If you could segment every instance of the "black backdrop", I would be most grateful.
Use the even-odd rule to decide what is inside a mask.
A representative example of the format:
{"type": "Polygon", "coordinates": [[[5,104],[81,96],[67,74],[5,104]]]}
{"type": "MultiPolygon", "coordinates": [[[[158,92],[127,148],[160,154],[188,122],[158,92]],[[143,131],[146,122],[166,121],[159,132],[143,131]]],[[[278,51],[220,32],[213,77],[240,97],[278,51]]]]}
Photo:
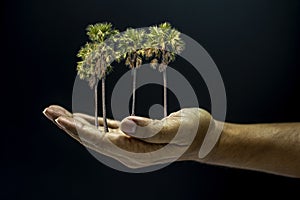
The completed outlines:
{"type": "MultiPolygon", "coordinates": [[[[256,172],[212,166],[190,162],[174,163],[159,171],[143,174],[128,174],[111,169],[100,163],[89,154],[87,150],[64,134],[47,120],[42,114],[43,108],[51,104],[58,104],[70,109],[73,83],[76,75],[76,54],[79,48],[87,39],[84,29],[89,24],[101,21],[109,21],[122,30],[129,26],[143,27],[169,20],[174,26],[200,43],[209,53],[216,63],[223,77],[226,89],[228,102],[227,121],[242,123],[269,122],[300,121],[299,91],[300,87],[299,71],[300,1],[266,0],[239,1],[235,0],[220,1],[216,0],[194,1],[160,1],[156,0],[146,1],[54,0],[1,1],[1,49],[2,113],[6,120],[2,123],[1,140],[1,179],[0,199],[114,199],[118,198],[147,199],[220,199],[226,197],[242,197],[237,192],[247,197],[271,197],[299,195],[300,184],[299,180],[256,172]]],[[[204,101],[201,106],[209,110],[209,103],[204,101]]],[[[107,80],[112,83],[115,81],[113,77],[107,80]]]]}

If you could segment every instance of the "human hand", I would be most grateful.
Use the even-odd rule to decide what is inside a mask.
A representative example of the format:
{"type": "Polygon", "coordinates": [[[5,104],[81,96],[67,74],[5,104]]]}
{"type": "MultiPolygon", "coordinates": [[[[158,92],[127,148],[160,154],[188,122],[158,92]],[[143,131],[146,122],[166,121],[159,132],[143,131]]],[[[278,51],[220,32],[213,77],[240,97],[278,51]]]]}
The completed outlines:
{"type": "Polygon", "coordinates": [[[112,157],[130,168],[139,168],[159,164],[163,164],[177,160],[188,160],[201,161],[198,156],[199,150],[210,125],[211,124],[210,130],[214,130],[214,121],[209,113],[203,109],[195,108],[186,108],[171,114],[167,117],[160,120],[155,120],[142,117],[132,116],[123,119],[122,122],[108,119],[108,124],[109,132],[104,133],[103,128],[103,119],[98,117],[99,125],[98,130],[93,124],[95,118],[81,113],[71,113],[60,106],[52,105],[44,110],[45,116],[53,122],[60,128],[73,138],[86,147],[102,154],[112,157]]]}

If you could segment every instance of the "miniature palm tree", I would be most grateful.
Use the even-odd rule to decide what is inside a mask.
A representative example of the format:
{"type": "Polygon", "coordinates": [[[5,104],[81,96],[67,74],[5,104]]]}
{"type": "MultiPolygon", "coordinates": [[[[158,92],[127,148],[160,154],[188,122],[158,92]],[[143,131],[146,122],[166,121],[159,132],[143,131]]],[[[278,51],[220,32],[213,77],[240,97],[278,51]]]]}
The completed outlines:
{"type": "Polygon", "coordinates": [[[149,29],[149,33],[147,36],[147,47],[145,50],[145,54],[146,58],[151,59],[150,63],[153,68],[157,68],[156,67],[159,62],[158,71],[163,72],[164,94],[164,117],[168,116],[167,115],[167,75],[166,70],[169,63],[175,61],[176,54],[180,54],[183,51],[185,44],[180,37],[180,32],[172,27],[170,23],[165,22],[157,26],[151,26],[149,29]]]}
{"type": "Polygon", "coordinates": [[[135,104],[136,98],[135,100],[136,82],[136,70],[142,65],[143,61],[144,51],[143,47],[145,44],[146,40],[146,35],[144,30],[142,29],[136,29],[128,28],[127,30],[123,32],[122,36],[120,36],[119,41],[119,46],[120,52],[124,52],[122,56],[121,54],[121,59],[125,59],[125,65],[130,67],[132,71],[133,79],[133,85],[132,104],[132,108],[131,115],[135,115],[135,104]]]}
{"type": "Polygon", "coordinates": [[[81,79],[88,81],[90,88],[94,90],[95,112],[95,125],[98,129],[98,97],[97,92],[99,79],[102,83],[102,103],[103,115],[104,131],[108,132],[107,122],[106,117],[105,92],[105,78],[107,74],[111,71],[112,67],[110,64],[112,61],[113,49],[108,45],[103,42],[109,38],[118,33],[118,30],[114,29],[111,23],[98,23],[94,25],[89,25],[86,30],[88,35],[91,42],[86,43],[86,45],[80,49],[77,55],[83,61],[78,62],[77,69],[78,74],[81,79]]]}

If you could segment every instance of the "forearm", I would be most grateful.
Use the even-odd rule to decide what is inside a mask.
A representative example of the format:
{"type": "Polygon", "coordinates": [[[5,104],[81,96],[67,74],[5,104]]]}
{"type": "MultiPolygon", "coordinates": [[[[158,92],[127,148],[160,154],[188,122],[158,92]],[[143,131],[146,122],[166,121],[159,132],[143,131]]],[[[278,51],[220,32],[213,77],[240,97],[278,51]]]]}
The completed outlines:
{"type": "Polygon", "coordinates": [[[249,169],[284,175],[296,177],[300,177],[300,123],[289,123],[267,124],[262,124],[242,125],[229,123],[225,123],[223,131],[217,144],[211,152],[203,161],[206,163],[240,168],[249,169]]]}

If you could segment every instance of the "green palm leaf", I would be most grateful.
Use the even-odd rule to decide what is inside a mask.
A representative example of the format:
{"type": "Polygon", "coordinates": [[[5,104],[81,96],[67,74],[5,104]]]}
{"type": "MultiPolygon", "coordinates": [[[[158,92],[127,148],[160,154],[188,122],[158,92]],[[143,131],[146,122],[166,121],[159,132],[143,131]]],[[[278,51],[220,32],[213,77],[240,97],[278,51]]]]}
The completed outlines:
{"type": "Polygon", "coordinates": [[[125,59],[125,65],[129,66],[131,68],[137,68],[141,66],[142,64],[142,57],[145,55],[144,46],[146,42],[146,34],[145,30],[141,29],[136,29],[128,28],[127,30],[123,32],[118,41],[119,56],[120,60],[125,59]]]}
{"type": "Polygon", "coordinates": [[[91,88],[93,88],[95,84],[97,78],[98,79],[104,78],[108,73],[112,67],[110,64],[113,60],[114,51],[112,47],[103,42],[120,32],[113,28],[111,23],[98,23],[93,25],[90,25],[86,28],[87,32],[88,37],[89,35],[90,42],[86,43],[78,52],[77,57],[81,58],[81,61],[77,63],[77,71],[80,78],[88,81],[91,88]]]}
{"type": "MultiPolygon", "coordinates": [[[[181,34],[179,31],[172,27],[170,23],[166,22],[164,23],[163,23],[158,26],[151,26],[149,29],[149,33],[147,39],[147,45],[146,54],[145,54],[147,58],[157,59],[158,60],[164,64],[163,66],[167,65],[171,62],[175,60],[176,54],[180,54],[184,49],[185,44],[181,38],[180,35],[181,34]]],[[[163,69],[165,67],[159,67],[159,69],[163,69]]]]}

